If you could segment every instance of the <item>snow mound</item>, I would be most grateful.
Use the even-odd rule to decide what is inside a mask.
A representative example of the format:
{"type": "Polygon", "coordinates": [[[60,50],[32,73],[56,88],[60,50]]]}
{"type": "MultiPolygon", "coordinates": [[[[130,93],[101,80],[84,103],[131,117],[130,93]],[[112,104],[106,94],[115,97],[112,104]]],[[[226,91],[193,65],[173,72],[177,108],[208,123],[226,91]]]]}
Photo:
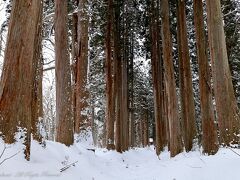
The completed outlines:
{"type": "MultiPolygon", "coordinates": [[[[186,153],[185,152],[178,155],[174,158],[170,158],[170,153],[164,150],[158,158],[155,154],[154,147],[138,148],[130,150],[121,154],[114,151],[108,151],[105,149],[89,149],[89,144],[78,141],[73,145],[69,147],[59,143],[48,141],[46,141],[46,147],[44,148],[33,140],[31,154],[31,159],[28,163],[24,158],[23,151],[22,152],[23,147],[19,142],[11,145],[6,145],[0,140],[0,155],[5,146],[7,147],[4,153],[0,159],[0,164],[4,159],[16,154],[16,155],[2,163],[0,166],[0,180],[25,180],[29,179],[50,180],[67,180],[65,179],[74,180],[234,180],[240,179],[238,172],[240,168],[240,156],[234,153],[231,149],[223,148],[214,156],[204,156],[198,151],[186,153]]],[[[240,150],[234,149],[235,152],[240,154],[240,150]]]]}

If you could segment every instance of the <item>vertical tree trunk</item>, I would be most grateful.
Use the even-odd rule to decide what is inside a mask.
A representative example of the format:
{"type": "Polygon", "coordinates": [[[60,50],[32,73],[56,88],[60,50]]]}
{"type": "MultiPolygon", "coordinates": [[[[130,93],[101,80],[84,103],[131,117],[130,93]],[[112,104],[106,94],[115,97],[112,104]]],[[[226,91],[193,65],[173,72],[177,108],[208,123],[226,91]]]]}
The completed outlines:
{"type": "Polygon", "coordinates": [[[208,60],[206,38],[204,27],[203,10],[203,5],[202,0],[194,0],[194,21],[196,33],[196,38],[197,52],[199,67],[199,76],[200,90],[201,112],[202,129],[203,133],[202,142],[204,152],[208,154],[214,154],[216,153],[218,149],[217,140],[217,135],[216,128],[214,124],[214,112],[211,91],[211,76],[210,76],[208,60]]]}
{"type": "Polygon", "coordinates": [[[77,73],[76,73],[78,52],[77,53],[78,38],[77,33],[78,35],[78,15],[77,13],[73,13],[72,18],[72,53],[71,51],[72,55],[71,69],[72,77],[72,97],[73,113],[73,117],[74,127],[76,127],[76,87],[77,77],[77,73]]]}
{"type": "Polygon", "coordinates": [[[220,143],[225,145],[229,145],[232,143],[239,143],[239,124],[240,122],[239,111],[234,93],[230,71],[228,61],[225,36],[223,26],[223,19],[222,15],[221,10],[220,0],[207,0],[207,12],[208,34],[210,49],[211,61],[213,69],[213,79],[214,91],[216,103],[216,107],[218,124],[220,132],[220,143]]]}
{"type": "Polygon", "coordinates": [[[75,128],[75,132],[79,133],[82,130],[86,130],[90,125],[91,124],[87,113],[88,104],[87,100],[89,95],[87,89],[87,83],[88,55],[88,30],[89,18],[87,9],[87,5],[88,1],[86,0],[80,0],[79,3],[78,25],[78,53],[76,73],[77,77],[76,82],[76,117],[75,128]]]}
{"type": "Polygon", "coordinates": [[[132,147],[134,147],[135,143],[135,126],[134,109],[134,86],[133,81],[134,77],[133,66],[133,57],[134,59],[133,50],[133,35],[132,33],[131,42],[131,50],[130,54],[129,71],[129,141],[130,139],[129,145],[132,147]]]}
{"type": "Polygon", "coordinates": [[[73,121],[72,102],[71,97],[72,99],[71,90],[71,77],[70,62],[68,48],[67,24],[67,0],[56,0],[55,3],[55,47],[56,69],[56,115],[57,129],[56,140],[67,145],[71,145],[73,142],[73,121]]]}
{"type": "Polygon", "coordinates": [[[156,22],[158,22],[157,17],[158,19],[157,13],[158,9],[155,6],[155,1],[153,0],[151,6],[152,12],[152,16],[150,28],[152,45],[151,55],[152,71],[153,84],[154,98],[154,110],[155,118],[156,138],[156,152],[158,156],[163,148],[163,118],[163,113],[162,92],[163,84],[162,79],[163,81],[162,70],[162,65],[160,54],[159,41],[158,32],[157,34],[158,27],[156,26],[160,25],[156,22]]]}
{"type": "Polygon", "coordinates": [[[133,61],[134,57],[133,53],[133,32],[131,35],[131,42],[130,53],[129,70],[129,145],[132,147],[134,147],[135,143],[135,127],[134,110],[134,86],[133,82],[134,76],[133,67],[134,63],[133,61]]]}
{"type": "Polygon", "coordinates": [[[93,105],[91,107],[91,120],[92,134],[93,138],[94,146],[97,146],[98,142],[97,144],[98,141],[96,140],[98,140],[97,129],[95,122],[95,109],[93,105]]]}
{"type": "Polygon", "coordinates": [[[148,110],[146,109],[144,109],[144,112],[142,116],[142,141],[143,147],[145,147],[149,145],[149,138],[148,123],[148,110]]]}
{"type": "Polygon", "coordinates": [[[34,139],[41,143],[42,141],[42,136],[41,132],[43,127],[43,121],[42,123],[43,118],[42,89],[43,69],[42,45],[42,17],[43,9],[42,4],[41,4],[37,30],[36,36],[34,44],[36,47],[35,46],[35,51],[33,59],[34,60],[33,65],[33,83],[32,112],[32,134],[34,139]]]}
{"type": "Polygon", "coordinates": [[[1,79],[0,90],[0,131],[3,133],[6,143],[13,143],[15,132],[17,132],[17,126],[22,128],[25,133],[25,146],[26,144],[25,156],[28,161],[30,157],[31,125],[32,121],[32,101],[34,73],[34,66],[33,68],[34,61],[33,57],[36,50],[35,42],[38,28],[39,17],[40,13],[41,1],[33,1],[30,3],[27,1],[21,1],[13,0],[11,15],[8,33],[7,42],[5,53],[3,70],[1,79]]]}
{"type": "Polygon", "coordinates": [[[172,46],[170,30],[169,17],[169,7],[168,0],[161,0],[161,6],[162,26],[162,30],[163,52],[163,57],[165,73],[166,94],[167,98],[167,104],[168,120],[169,138],[169,142],[171,154],[172,157],[176,155],[182,151],[182,140],[180,130],[180,124],[178,110],[178,104],[175,81],[174,72],[172,53],[172,46]]]}
{"type": "Polygon", "coordinates": [[[178,43],[179,63],[180,85],[181,108],[181,117],[183,124],[183,134],[185,147],[186,151],[190,151],[192,149],[193,141],[194,138],[196,133],[195,116],[195,111],[193,95],[192,78],[191,73],[190,60],[188,44],[187,35],[186,17],[185,10],[185,1],[179,0],[178,1],[178,5],[177,9],[178,13],[177,15],[178,17],[178,43]]]}
{"type": "MultiPolygon", "coordinates": [[[[163,93],[163,102],[162,100],[163,106],[163,117],[164,121],[163,126],[163,142],[164,146],[167,146],[168,144],[168,139],[169,137],[168,132],[169,134],[168,127],[168,102],[166,88],[166,79],[165,70],[163,73],[163,84],[164,82],[163,87],[164,87],[163,90],[164,88],[163,93]]],[[[165,69],[164,67],[164,63],[163,66],[164,70],[165,69]]]]}
{"type": "Polygon", "coordinates": [[[122,61],[121,57],[120,36],[120,6],[118,1],[114,1],[114,39],[113,37],[114,45],[114,83],[115,111],[116,122],[115,141],[116,150],[119,152],[122,152],[122,131],[121,104],[122,80],[121,69],[122,64],[121,59],[122,61]]]}
{"type": "MultiPolygon", "coordinates": [[[[116,65],[117,63],[116,71],[117,71],[116,75],[116,79],[117,83],[116,82],[117,87],[116,92],[116,101],[115,99],[116,105],[116,149],[118,152],[122,152],[123,148],[121,147],[123,146],[122,142],[122,110],[121,112],[122,104],[122,100],[121,102],[122,96],[122,70],[121,65],[122,67],[121,58],[122,57],[118,57],[117,60],[116,65]]],[[[119,51],[116,51],[116,53],[119,53],[119,51]]],[[[119,56],[118,54],[117,56],[119,56]]]]}
{"type": "Polygon", "coordinates": [[[113,58],[112,51],[112,46],[111,39],[113,30],[112,27],[113,4],[112,0],[108,0],[107,24],[106,35],[106,99],[107,103],[106,110],[106,128],[107,134],[106,132],[107,145],[107,149],[114,149],[114,120],[115,116],[114,111],[114,104],[113,83],[113,79],[112,56],[113,58]]]}
{"type": "Polygon", "coordinates": [[[122,104],[121,112],[122,116],[122,133],[123,149],[125,152],[128,148],[128,129],[129,131],[128,124],[128,118],[129,120],[128,113],[128,81],[127,83],[128,79],[127,63],[127,59],[124,59],[122,62],[122,100],[121,98],[122,104]]]}

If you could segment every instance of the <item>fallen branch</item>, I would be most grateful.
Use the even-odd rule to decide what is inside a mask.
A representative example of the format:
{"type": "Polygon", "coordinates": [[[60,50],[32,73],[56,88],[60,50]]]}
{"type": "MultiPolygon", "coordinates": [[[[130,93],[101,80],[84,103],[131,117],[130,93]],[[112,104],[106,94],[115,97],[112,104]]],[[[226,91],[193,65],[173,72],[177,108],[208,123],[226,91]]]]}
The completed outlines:
{"type": "Polygon", "coordinates": [[[68,169],[73,166],[75,166],[75,164],[79,161],[77,161],[72,163],[68,165],[67,165],[59,170],[61,171],[59,172],[62,172],[68,169]]]}
{"type": "Polygon", "coordinates": [[[91,151],[95,153],[95,149],[88,148],[88,149],[86,150],[91,151]]]}
{"type": "Polygon", "coordinates": [[[232,148],[228,147],[227,148],[229,149],[234,153],[239,156],[240,156],[240,154],[233,150],[232,148]]]}
{"type": "Polygon", "coordinates": [[[18,153],[13,154],[13,155],[6,158],[1,161],[0,164],[1,165],[6,161],[12,158],[21,152],[21,151],[16,152],[18,153]]]}
{"type": "Polygon", "coordinates": [[[4,148],[0,156],[0,160],[1,159],[6,149],[7,149],[5,144],[4,143],[4,148]]]}

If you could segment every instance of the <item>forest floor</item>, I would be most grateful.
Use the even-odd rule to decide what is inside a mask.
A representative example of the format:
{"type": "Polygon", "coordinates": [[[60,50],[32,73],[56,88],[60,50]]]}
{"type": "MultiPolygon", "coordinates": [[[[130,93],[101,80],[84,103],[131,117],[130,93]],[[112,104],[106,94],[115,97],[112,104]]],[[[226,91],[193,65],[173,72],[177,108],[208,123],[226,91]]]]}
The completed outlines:
{"type": "Polygon", "coordinates": [[[168,151],[163,151],[159,157],[155,155],[154,147],[138,148],[130,150],[121,154],[114,151],[108,151],[105,149],[95,149],[95,152],[89,149],[93,148],[90,144],[81,142],[76,143],[69,148],[57,142],[46,141],[46,147],[44,148],[36,142],[32,142],[31,159],[28,163],[24,158],[21,143],[16,143],[12,145],[5,145],[0,140],[0,180],[26,180],[30,179],[43,180],[126,180],[236,180],[240,179],[240,156],[235,153],[240,154],[240,149],[234,149],[234,153],[231,149],[221,148],[217,154],[213,156],[206,156],[202,154],[199,149],[188,153],[184,152],[171,159],[168,151]],[[1,157],[1,153],[5,146],[7,147],[1,157]],[[2,163],[2,161],[10,156],[11,158],[2,163]]]}

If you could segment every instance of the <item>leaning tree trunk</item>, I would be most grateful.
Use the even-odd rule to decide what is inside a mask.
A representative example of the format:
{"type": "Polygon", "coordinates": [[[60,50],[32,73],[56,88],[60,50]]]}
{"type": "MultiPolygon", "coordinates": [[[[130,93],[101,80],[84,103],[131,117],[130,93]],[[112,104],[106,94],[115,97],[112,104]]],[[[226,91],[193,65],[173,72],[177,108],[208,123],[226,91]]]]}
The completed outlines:
{"type": "Polygon", "coordinates": [[[56,119],[57,125],[56,130],[57,128],[56,140],[67,145],[71,145],[73,142],[73,116],[72,107],[71,82],[71,78],[70,61],[68,48],[67,23],[67,0],[56,0],[55,3],[55,46],[56,70],[56,119]]]}
{"type": "Polygon", "coordinates": [[[26,144],[25,155],[26,159],[29,160],[30,156],[31,128],[32,118],[32,101],[34,73],[34,69],[33,65],[34,61],[33,57],[36,50],[35,41],[37,33],[41,5],[42,1],[33,1],[30,3],[27,1],[20,1],[14,0],[12,6],[7,42],[5,53],[3,70],[1,79],[0,90],[0,129],[4,136],[6,143],[14,143],[14,136],[17,131],[17,127],[21,127],[25,132],[25,146],[26,144]]]}
{"type": "Polygon", "coordinates": [[[89,95],[87,89],[87,84],[88,62],[88,27],[89,19],[87,9],[87,5],[88,1],[86,0],[80,0],[79,3],[78,25],[78,56],[77,61],[76,76],[77,74],[76,81],[76,111],[75,128],[75,132],[78,133],[82,130],[87,130],[91,125],[90,119],[87,112],[88,104],[87,100],[89,95]]]}
{"type": "Polygon", "coordinates": [[[185,10],[185,1],[179,0],[178,1],[178,8],[177,6],[178,15],[177,13],[178,19],[178,42],[179,64],[180,86],[181,109],[181,117],[183,124],[183,134],[185,147],[186,151],[190,151],[192,148],[193,144],[193,140],[195,136],[196,132],[195,117],[195,110],[193,94],[192,80],[190,64],[190,60],[188,44],[187,35],[186,17],[185,10]]]}
{"type": "Polygon", "coordinates": [[[196,33],[196,38],[197,52],[199,67],[199,76],[200,90],[201,112],[202,129],[203,133],[202,139],[203,151],[208,154],[214,154],[216,153],[218,149],[216,128],[214,124],[215,116],[214,118],[214,113],[212,97],[211,92],[211,78],[209,68],[207,50],[207,45],[205,32],[204,27],[203,9],[203,5],[202,0],[194,0],[194,21],[196,33]]]}
{"type": "Polygon", "coordinates": [[[232,143],[239,143],[239,127],[240,122],[239,111],[234,93],[230,71],[228,61],[225,36],[223,26],[223,19],[221,9],[220,0],[207,0],[207,12],[208,34],[210,49],[211,61],[213,69],[213,81],[216,104],[217,117],[220,134],[220,142],[224,145],[229,145],[232,143]]]}
{"type": "Polygon", "coordinates": [[[182,151],[182,140],[180,130],[180,124],[178,110],[178,103],[176,89],[175,79],[174,74],[174,70],[172,54],[172,46],[170,30],[169,15],[169,7],[168,0],[161,0],[161,6],[162,26],[162,30],[163,52],[163,57],[165,72],[165,80],[166,88],[167,104],[168,122],[169,138],[169,142],[171,154],[172,157],[176,155],[182,151]]]}
{"type": "Polygon", "coordinates": [[[113,29],[112,25],[113,5],[112,7],[113,3],[112,0],[108,0],[108,13],[107,18],[106,39],[106,99],[107,103],[106,108],[106,129],[107,149],[113,149],[115,148],[114,143],[114,120],[115,116],[114,111],[114,106],[113,85],[113,80],[112,55],[112,45],[111,40],[113,29]]]}

